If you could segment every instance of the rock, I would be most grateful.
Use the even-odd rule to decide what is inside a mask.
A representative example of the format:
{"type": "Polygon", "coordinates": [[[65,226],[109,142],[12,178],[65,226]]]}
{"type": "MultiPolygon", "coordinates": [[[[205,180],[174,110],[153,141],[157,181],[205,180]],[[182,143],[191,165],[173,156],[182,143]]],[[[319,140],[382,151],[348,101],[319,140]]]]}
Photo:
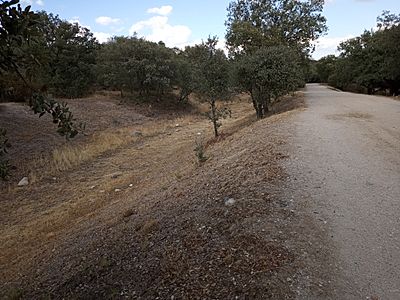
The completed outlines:
{"type": "Polygon", "coordinates": [[[28,177],[24,177],[19,181],[18,186],[20,186],[20,187],[29,185],[29,181],[28,177]]]}
{"type": "Polygon", "coordinates": [[[129,187],[133,187],[133,184],[129,184],[129,187]]]}
{"type": "Polygon", "coordinates": [[[140,131],[133,131],[131,134],[132,137],[139,137],[143,136],[143,133],[140,131]]]}
{"type": "Polygon", "coordinates": [[[110,174],[110,177],[113,179],[115,179],[119,177],[124,173],[121,172],[117,172],[110,174]]]}
{"type": "Polygon", "coordinates": [[[237,201],[233,198],[227,198],[225,201],[225,205],[228,206],[233,206],[236,202],[237,201]]]}
{"type": "Polygon", "coordinates": [[[176,124],[175,127],[180,127],[180,124],[176,124]]]}
{"type": "Polygon", "coordinates": [[[119,188],[115,189],[115,192],[120,192],[121,190],[122,189],[117,189],[119,188]]]}

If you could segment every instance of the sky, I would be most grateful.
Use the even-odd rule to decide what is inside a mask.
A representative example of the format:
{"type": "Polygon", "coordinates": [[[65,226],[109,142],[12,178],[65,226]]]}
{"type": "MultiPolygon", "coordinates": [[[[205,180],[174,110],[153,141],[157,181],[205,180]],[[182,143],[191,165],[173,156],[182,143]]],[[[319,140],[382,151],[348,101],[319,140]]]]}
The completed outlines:
{"type": "MultiPolygon", "coordinates": [[[[73,22],[77,22],[81,25],[89,28],[100,42],[104,42],[112,36],[119,35],[127,36],[137,32],[139,36],[157,42],[161,40],[169,47],[182,47],[199,43],[210,35],[220,37],[219,47],[223,48],[226,29],[224,24],[227,16],[227,10],[230,0],[204,0],[200,1],[178,0],[117,0],[111,1],[79,0],[22,0],[23,5],[32,5],[32,10],[44,10],[50,13],[57,14],[63,19],[73,22]]],[[[400,0],[326,0],[323,14],[327,17],[328,32],[316,42],[316,50],[312,56],[317,59],[329,54],[338,54],[336,49],[340,42],[359,35],[365,30],[373,29],[376,25],[376,19],[385,9],[397,14],[400,14],[400,0]]]]}

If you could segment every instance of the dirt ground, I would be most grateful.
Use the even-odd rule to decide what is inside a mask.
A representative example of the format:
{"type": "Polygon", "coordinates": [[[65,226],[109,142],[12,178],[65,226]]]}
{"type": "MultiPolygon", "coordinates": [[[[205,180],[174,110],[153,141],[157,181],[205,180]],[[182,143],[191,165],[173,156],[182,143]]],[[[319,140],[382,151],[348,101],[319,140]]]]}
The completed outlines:
{"type": "MultiPolygon", "coordinates": [[[[210,123],[198,113],[205,107],[191,106],[174,115],[167,113],[154,115],[154,107],[131,105],[103,97],[68,101],[77,117],[86,119],[88,133],[67,145],[46,123],[29,114],[27,108],[14,104],[5,104],[0,112],[2,125],[8,128],[13,140],[12,155],[18,154],[21,162],[9,184],[3,185],[0,215],[0,297],[31,299],[43,298],[94,299],[102,298],[171,299],[271,298],[292,299],[319,282],[310,278],[304,263],[314,259],[324,260],[324,253],[316,251],[296,233],[295,227],[313,228],[313,224],[291,209],[291,199],[281,197],[280,187],[286,176],[280,162],[288,156],[285,152],[285,134],[279,126],[304,106],[303,96],[299,94],[281,101],[274,109],[276,114],[256,123],[251,103],[243,96],[230,104],[234,117],[223,121],[221,138],[212,140],[210,123]],[[207,162],[199,164],[194,154],[194,141],[200,134],[205,138],[207,162]],[[15,188],[17,180],[27,171],[33,179],[29,187],[15,188]],[[12,131],[16,124],[26,130],[12,131]]],[[[313,237],[319,236],[316,228],[313,237]]]]}
{"type": "Polygon", "coordinates": [[[332,294],[331,299],[400,299],[400,212],[399,208],[400,190],[400,103],[387,97],[338,92],[316,84],[308,84],[305,92],[308,106],[307,110],[295,116],[287,126],[292,135],[287,145],[292,158],[284,164],[286,172],[291,175],[284,190],[288,196],[297,199],[296,203],[308,206],[308,214],[313,215],[320,228],[326,232],[325,244],[320,249],[333,258],[331,265],[323,273],[336,274],[334,284],[330,288],[332,294]]]}

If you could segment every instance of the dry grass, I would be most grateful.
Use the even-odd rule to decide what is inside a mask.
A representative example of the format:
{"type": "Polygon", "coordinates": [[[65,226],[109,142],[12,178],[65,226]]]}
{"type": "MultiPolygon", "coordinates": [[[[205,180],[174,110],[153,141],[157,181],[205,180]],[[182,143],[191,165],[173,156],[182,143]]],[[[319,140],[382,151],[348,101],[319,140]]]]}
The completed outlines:
{"type": "Polygon", "coordinates": [[[94,158],[107,151],[113,150],[132,141],[134,139],[129,134],[128,129],[120,129],[115,133],[107,132],[103,132],[94,135],[94,136],[88,144],[84,145],[73,146],[67,145],[61,148],[55,149],[52,154],[51,169],[58,171],[65,171],[77,166],[86,161],[94,158]]]}
{"type": "Polygon", "coordinates": [[[169,134],[174,131],[178,132],[181,127],[189,125],[199,121],[199,116],[193,115],[190,115],[170,121],[154,121],[135,127],[121,128],[114,130],[110,130],[94,133],[86,143],[82,144],[81,143],[75,144],[67,143],[53,150],[50,158],[37,158],[32,161],[29,173],[29,178],[31,183],[36,183],[48,176],[55,176],[60,172],[64,172],[70,170],[90,161],[104,154],[125,146],[150,139],[165,134],[169,134]]]}

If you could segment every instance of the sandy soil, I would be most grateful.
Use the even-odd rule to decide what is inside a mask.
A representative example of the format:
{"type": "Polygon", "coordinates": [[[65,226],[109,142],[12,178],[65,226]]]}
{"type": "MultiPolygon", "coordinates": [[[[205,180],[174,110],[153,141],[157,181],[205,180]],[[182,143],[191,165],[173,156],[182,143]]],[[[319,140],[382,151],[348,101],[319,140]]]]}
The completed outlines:
{"type": "MultiPolygon", "coordinates": [[[[101,152],[62,172],[46,173],[46,166],[41,166],[46,176],[38,177],[37,181],[25,188],[3,190],[0,241],[1,296],[30,299],[35,298],[164,298],[269,298],[290,299],[298,297],[310,285],[303,280],[311,277],[305,265],[306,259],[318,259],[318,252],[297,234],[295,227],[311,228],[313,223],[289,208],[292,199],[281,198],[281,186],[286,176],[280,162],[286,158],[285,147],[287,133],[284,124],[296,115],[296,111],[284,112],[302,106],[301,96],[285,99],[276,108],[278,114],[256,123],[251,105],[246,99],[231,104],[234,118],[224,121],[222,129],[224,133],[219,140],[212,141],[210,124],[197,114],[189,113],[162,119],[156,119],[133,112],[131,120],[126,113],[118,117],[119,123],[110,129],[105,127],[114,109],[119,111],[118,103],[96,102],[80,111],[80,104],[75,107],[77,114],[87,115],[97,107],[108,106],[109,114],[92,118],[99,121],[98,130],[112,135],[115,130],[126,139],[110,150],[101,152]],[[209,159],[203,164],[197,164],[193,151],[194,141],[200,131],[209,145],[205,151],[209,159]]],[[[89,145],[97,130],[76,143],[89,145]]]]}
{"type": "MultiPolygon", "coordinates": [[[[312,220],[325,234],[315,241],[322,252],[326,254],[325,264],[310,261],[308,265],[314,274],[321,277],[321,289],[327,291],[330,299],[400,299],[400,211],[399,207],[400,191],[400,103],[389,98],[361,95],[334,91],[318,85],[308,85],[306,92],[308,109],[292,118],[292,123],[287,123],[289,135],[287,147],[290,157],[284,165],[287,174],[292,174],[285,187],[286,196],[297,200],[293,208],[312,220]]],[[[306,229],[302,234],[307,239],[313,239],[316,235],[306,229]]],[[[321,299],[311,293],[305,299],[321,299]]],[[[315,291],[317,287],[311,287],[310,292],[315,291]]]]}

